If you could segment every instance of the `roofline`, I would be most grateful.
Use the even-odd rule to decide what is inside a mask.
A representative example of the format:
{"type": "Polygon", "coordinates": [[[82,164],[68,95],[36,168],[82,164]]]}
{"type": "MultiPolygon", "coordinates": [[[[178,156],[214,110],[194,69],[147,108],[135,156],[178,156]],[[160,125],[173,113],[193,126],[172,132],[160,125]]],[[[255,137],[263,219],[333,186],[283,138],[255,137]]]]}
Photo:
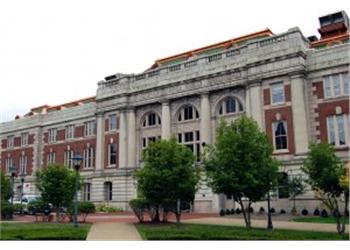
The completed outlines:
{"type": "Polygon", "coordinates": [[[77,105],[82,102],[84,103],[85,102],[89,101],[93,102],[96,101],[96,96],[89,96],[91,97],[84,98],[77,100],[69,102],[68,102],[61,104],[52,106],[46,105],[39,106],[31,109],[31,111],[42,108],[46,108],[48,110],[53,110],[59,108],[60,108],[71,105],[77,105]]]}
{"type": "Polygon", "coordinates": [[[213,44],[203,47],[178,54],[156,60],[153,66],[151,67],[157,66],[162,63],[175,59],[180,58],[193,56],[193,55],[206,50],[214,48],[231,46],[234,43],[240,42],[240,41],[249,39],[254,38],[261,35],[273,35],[273,32],[268,28],[266,28],[266,29],[235,38],[231,39],[221,42],[213,44]]]}
{"type": "Polygon", "coordinates": [[[336,41],[347,37],[348,38],[349,38],[350,32],[346,32],[346,33],[336,36],[323,39],[316,41],[311,43],[311,47],[312,47],[326,43],[333,41],[336,41]]]}

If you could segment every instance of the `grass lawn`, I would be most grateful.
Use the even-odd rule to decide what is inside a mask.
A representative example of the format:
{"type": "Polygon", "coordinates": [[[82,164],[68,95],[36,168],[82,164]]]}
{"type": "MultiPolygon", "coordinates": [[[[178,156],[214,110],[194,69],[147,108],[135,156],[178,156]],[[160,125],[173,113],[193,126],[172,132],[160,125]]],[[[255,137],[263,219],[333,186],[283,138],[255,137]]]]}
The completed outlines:
{"type": "Polygon", "coordinates": [[[89,231],[91,225],[87,224],[81,225],[80,224],[78,228],[74,228],[71,224],[47,223],[0,223],[0,239],[3,240],[85,240],[89,231]]]}
{"type": "Polygon", "coordinates": [[[255,228],[249,231],[243,227],[231,226],[203,225],[195,224],[181,224],[179,228],[176,227],[176,224],[167,224],[135,224],[142,238],[146,240],[350,240],[347,233],[344,238],[335,233],[304,231],[277,229],[268,232],[266,229],[259,229],[255,228]]]}
{"type": "MultiPolygon", "coordinates": [[[[298,222],[302,222],[319,223],[336,224],[336,221],[334,217],[324,217],[300,217],[296,218],[293,218],[292,221],[298,222]]],[[[343,218],[344,221],[344,219],[346,220],[346,224],[349,224],[349,217],[345,217],[347,218],[343,218]]]]}

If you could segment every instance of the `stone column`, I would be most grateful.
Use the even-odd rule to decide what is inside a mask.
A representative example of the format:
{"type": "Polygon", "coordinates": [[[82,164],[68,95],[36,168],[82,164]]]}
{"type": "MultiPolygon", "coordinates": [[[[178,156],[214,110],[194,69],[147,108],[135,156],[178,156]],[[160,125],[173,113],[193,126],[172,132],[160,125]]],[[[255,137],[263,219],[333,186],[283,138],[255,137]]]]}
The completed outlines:
{"type": "Polygon", "coordinates": [[[163,101],[162,103],[162,107],[161,128],[161,138],[164,139],[169,139],[171,136],[171,123],[170,106],[169,101],[163,101]]]}
{"type": "Polygon", "coordinates": [[[126,110],[121,110],[120,115],[120,123],[119,142],[119,168],[123,168],[127,167],[128,156],[127,153],[127,143],[128,145],[127,138],[127,117],[126,110]]]}
{"type": "Polygon", "coordinates": [[[204,93],[202,94],[201,95],[201,104],[200,129],[200,133],[201,141],[206,143],[207,144],[211,144],[211,121],[210,116],[211,118],[210,104],[209,97],[209,93],[204,93]]]}
{"type": "Polygon", "coordinates": [[[299,75],[291,75],[291,98],[292,104],[293,122],[294,130],[295,148],[296,154],[305,153],[308,151],[308,128],[306,114],[306,104],[305,100],[304,87],[305,83],[302,75],[298,74],[299,75]]]}
{"type": "Polygon", "coordinates": [[[263,105],[261,95],[261,83],[253,83],[251,87],[250,87],[248,91],[250,92],[250,116],[256,120],[260,128],[264,130],[263,117],[263,105]]]}
{"type": "Polygon", "coordinates": [[[132,107],[132,109],[129,109],[127,114],[128,124],[128,130],[127,128],[128,136],[127,135],[128,142],[128,167],[132,168],[136,167],[136,126],[135,111],[132,107]]]}
{"type": "Polygon", "coordinates": [[[251,108],[250,105],[251,107],[250,103],[251,105],[250,96],[250,89],[248,86],[245,90],[245,112],[247,117],[251,117],[251,108]]]}
{"type": "Polygon", "coordinates": [[[103,113],[98,113],[97,116],[97,121],[96,126],[97,124],[96,131],[96,157],[95,168],[96,170],[100,170],[104,169],[104,136],[105,128],[104,117],[103,113]]]}

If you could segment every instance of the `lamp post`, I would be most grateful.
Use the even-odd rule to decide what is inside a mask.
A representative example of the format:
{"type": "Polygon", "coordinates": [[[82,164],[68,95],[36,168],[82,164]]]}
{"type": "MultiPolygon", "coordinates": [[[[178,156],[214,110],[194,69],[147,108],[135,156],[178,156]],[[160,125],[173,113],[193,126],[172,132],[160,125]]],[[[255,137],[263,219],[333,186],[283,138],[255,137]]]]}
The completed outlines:
{"type": "Polygon", "coordinates": [[[21,209],[20,213],[23,214],[23,209],[22,204],[23,200],[24,184],[25,177],[24,173],[21,173],[21,196],[20,200],[21,206],[20,210],[21,209]]]}
{"type": "Polygon", "coordinates": [[[14,191],[14,180],[16,173],[16,167],[14,163],[11,167],[10,165],[9,171],[11,175],[11,205],[13,205],[14,191]]]}
{"type": "Polygon", "coordinates": [[[272,230],[273,228],[272,220],[271,216],[270,201],[270,192],[269,190],[267,198],[268,212],[268,223],[267,228],[268,230],[272,230]]]}
{"type": "Polygon", "coordinates": [[[74,227],[78,227],[77,212],[78,214],[78,201],[77,197],[79,181],[79,178],[78,178],[80,166],[83,159],[79,153],[75,154],[73,158],[72,158],[75,171],[76,171],[75,184],[74,202],[74,210],[73,223],[74,227]]]}

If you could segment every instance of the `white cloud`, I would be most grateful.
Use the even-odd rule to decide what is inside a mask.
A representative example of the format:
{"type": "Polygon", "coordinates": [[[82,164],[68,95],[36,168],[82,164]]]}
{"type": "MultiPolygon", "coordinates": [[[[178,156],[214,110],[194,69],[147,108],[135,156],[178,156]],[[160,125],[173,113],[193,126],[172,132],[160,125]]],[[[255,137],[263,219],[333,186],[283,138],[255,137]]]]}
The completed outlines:
{"type": "Polygon", "coordinates": [[[3,120],[12,119],[17,113],[22,115],[35,106],[46,104],[53,105],[94,95],[97,87],[96,83],[106,76],[117,72],[136,73],[145,70],[157,59],[263,29],[268,27],[275,33],[283,32],[292,27],[299,26],[306,37],[317,33],[319,16],[346,8],[347,1],[318,2],[310,1],[234,1],[230,0],[200,1],[179,0],[175,1],[130,0],[126,1],[50,1],[3,1],[0,6],[0,111],[3,115],[3,120]]]}

